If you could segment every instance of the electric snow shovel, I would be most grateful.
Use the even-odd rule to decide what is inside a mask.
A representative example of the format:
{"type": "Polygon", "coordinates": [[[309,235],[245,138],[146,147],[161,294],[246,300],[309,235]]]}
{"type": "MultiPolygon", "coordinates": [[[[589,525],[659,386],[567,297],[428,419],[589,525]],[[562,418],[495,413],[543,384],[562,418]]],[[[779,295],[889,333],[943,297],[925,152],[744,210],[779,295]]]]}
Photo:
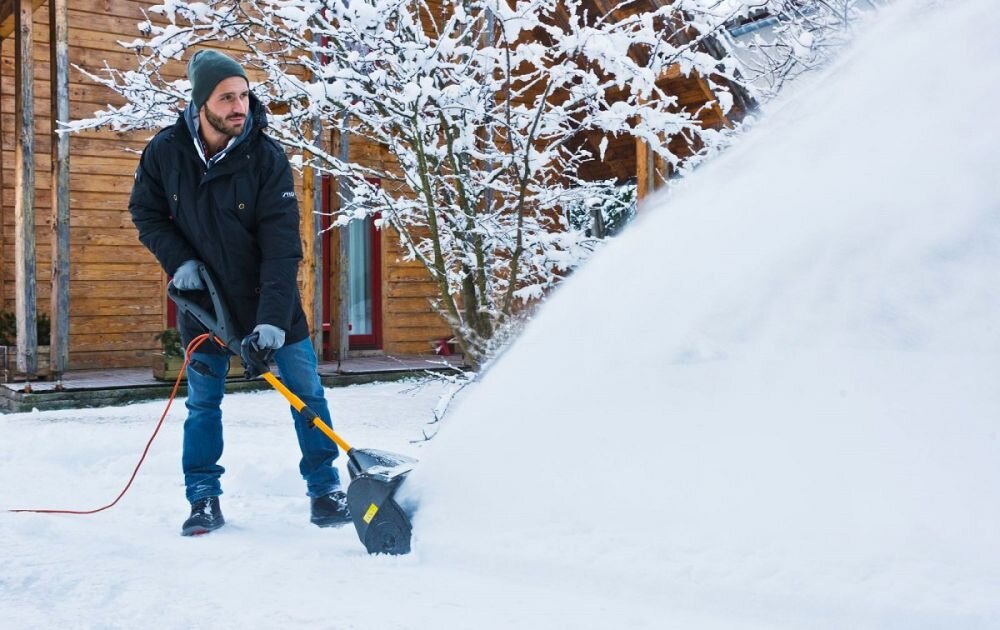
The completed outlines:
{"type": "Polygon", "coordinates": [[[284,396],[297,412],[339,446],[347,455],[350,480],[347,492],[348,506],[359,537],[370,554],[381,553],[396,555],[409,553],[412,527],[407,515],[394,498],[395,492],[417,461],[413,458],[380,450],[353,448],[272,373],[268,365],[273,351],[256,349],[253,335],[244,340],[238,335],[213,279],[205,266],[201,263],[198,269],[212,303],[213,313],[183,294],[171,282],[168,286],[168,295],[182,313],[190,314],[231,352],[242,358],[246,379],[260,375],[275,389],[284,396]],[[249,346],[246,352],[241,351],[244,344],[249,346]]]}

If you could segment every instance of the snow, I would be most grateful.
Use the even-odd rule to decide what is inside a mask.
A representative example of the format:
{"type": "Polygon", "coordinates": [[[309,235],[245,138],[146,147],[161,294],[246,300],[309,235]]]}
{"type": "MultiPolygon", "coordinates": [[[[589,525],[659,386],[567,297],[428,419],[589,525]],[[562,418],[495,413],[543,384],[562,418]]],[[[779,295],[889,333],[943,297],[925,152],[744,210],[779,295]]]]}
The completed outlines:
{"type": "Polygon", "coordinates": [[[603,614],[576,611],[567,618],[583,627],[699,625],[675,617],[678,610],[706,611],[730,627],[994,627],[1000,620],[1000,443],[998,439],[1000,352],[1000,218],[994,84],[980,80],[1000,71],[1000,47],[990,35],[1000,24],[980,3],[961,3],[948,11],[892,11],[848,58],[774,112],[737,147],[693,176],[566,284],[476,389],[463,399],[408,486],[419,497],[420,554],[457,563],[473,562],[492,575],[543,575],[588,599],[592,593],[612,594],[617,603],[603,614]],[[930,35],[955,44],[946,55],[925,45],[930,35]],[[638,615],[633,623],[614,623],[623,610],[638,615]]]}
{"type": "MultiPolygon", "coordinates": [[[[228,396],[223,508],[229,524],[212,535],[189,540],[176,535],[185,514],[179,466],[182,407],[173,411],[132,491],[114,510],[85,518],[0,513],[0,616],[9,627],[235,627],[314,626],[344,628],[992,628],[1000,626],[1000,387],[1000,187],[994,76],[1000,76],[1000,17],[986,0],[899,3],[879,19],[840,63],[774,106],[735,148],[700,168],[569,279],[478,384],[462,393],[441,425],[426,425],[444,385],[380,384],[327,391],[338,427],[351,442],[419,457],[401,500],[416,503],[414,553],[403,558],[368,557],[351,530],[320,530],[310,526],[284,400],[270,392],[228,396]],[[441,426],[430,442],[414,441],[441,426]]],[[[157,402],[118,408],[11,415],[0,418],[0,507],[89,507],[109,500],[124,481],[163,405],[157,402]]]]}
{"type": "MultiPolygon", "coordinates": [[[[379,581],[392,580],[397,567],[415,566],[415,558],[369,558],[352,529],[320,530],[310,524],[304,485],[298,473],[298,449],[286,401],[275,392],[227,395],[224,401],[226,449],[221,463],[226,467],[222,507],[228,524],[209,538],[181,538],[178,527],[188,513],[179,465],[184,406],[177,400],[132,488],[117,507],[94,516],[0,514],[0,615],[4,627],[149,627],[285,627],[323,619],[346,620],[335,627],[365,627],[379,581]]],[[[0,418],[0,495],[4,508],[90,509],[108,503],[123,486],[164,407],[165,400],[113,408],[12,414],[0,418]]],[[[420,456],[423,430],[432,431],[433,410],[444,385],[435,383],[391,383],[326,390],[336,427],[353,446],[378,448],[420,456]]]]}

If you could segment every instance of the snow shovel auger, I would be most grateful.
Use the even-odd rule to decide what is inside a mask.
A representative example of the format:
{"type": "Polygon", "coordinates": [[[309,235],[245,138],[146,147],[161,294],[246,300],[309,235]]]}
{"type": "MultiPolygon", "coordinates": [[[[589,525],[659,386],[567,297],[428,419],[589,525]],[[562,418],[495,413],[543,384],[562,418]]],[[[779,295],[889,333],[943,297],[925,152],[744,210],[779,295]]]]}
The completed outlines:
{"type": "Polygon", "coordinates": [[[354,449],[297,396],[286,387],[269,369],[270,352],[264,353],[257,351],[252,358],[257,364],[249,367],[241,352],[242,339],[236,332],[223,301],[207,268],[202,264],[199,271],[211,300],[214,314],[183,295],[171,282],[168,286],[168,295],[182,313],[188,313],[198,321],[228,350],[242,359],[248,374],[255,370],[275,389],[282,394],[299,414],[334,442],[348,455],[347,467],[351,479],[347,492],[347,500],[352,519],[360,539],[370,554],[382,553],[394,555],[407,554],[410,550],[412,526],[408,516],[395,500],[394,495],[405,477],[417,462],[414,458],[375,449],[354,449]]]}

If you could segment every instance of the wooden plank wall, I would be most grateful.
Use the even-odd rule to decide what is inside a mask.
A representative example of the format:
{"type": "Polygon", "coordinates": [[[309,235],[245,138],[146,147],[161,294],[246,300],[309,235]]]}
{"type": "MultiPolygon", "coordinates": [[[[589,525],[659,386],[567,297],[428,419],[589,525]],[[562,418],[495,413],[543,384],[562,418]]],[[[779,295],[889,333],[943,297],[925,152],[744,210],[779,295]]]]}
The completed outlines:
{"type": "MultiPolygon", "coordinates": [[[[71,272],[70,369],[149,365],[148,352],[157,346],[154,336],[162,328],[161,273],[152,256],[139,244],[127,211],[127,200],[138,155],[149,133],[123,134],[103,131],[74,134],[70,139],[71,272]]],[[[46,3],[34,12],[36,185],[38,312],[49,313],[52,236],[50,162],[50,85],[48,12],[46,3]]],[[[136,23],[143,19],[141,9],[154,3],[125,0],[74,0],[69,7],[70,62],[96,70],[105,60],[126,68],[132,58],[114,42],[136,36],[136,23]]],[[[13,185],[14,141],[14,75],[13,42],[6,38],[2,43],[2,89],[0,103],[0,129],[3,139],[3,180],[2,207],[4,259],[0,277],[0,307],[12,311],[15,291],[12,259],[5,253],[13,251],[13,185]]],[[[70,67],[70,114],[73,119],[84,117],[109,104],[121,104],[119,97],[87,80],[80,71],[70,67]]]]}
{"type": "MultiPolygon", "coordinates": [[[[70,183],[71,241],[70,369],[149,366],[150,353],[160,349],[155,337],[165,326],[165,278],[153,256],[139,242],[126,207],[139,154],[154,131],[125,134],[102,130],[75,134],[70,137],[71,168],[70,183]]],[[[96,72],[107,62],[111,67],[134,68],[135,57],[116,43],[138,37],[137,24],[147,18],[144,9],[159,3],[153,0],[71,0],[69,10],[70,62],[96,72]]],[[[38,300],[39,312],[49,313],[51,263],[50,124],[48,14],[46,2],[34,14],[36,174],[36,212],[38,300]]],[[[14,64],[12,39],[2,41],[0,101],[0,133],[3,139],[2,216],[0,246],[0,309],[14,309],[13,227],[14,215],[14,64]]],[[[70,69],[70,118],[85,118],[109,104],[120,105],[124,101],[109,90],[95,84],[74,67],[70,69]]],[[[184,76],[186,61],[167,65],[163,74],[168,80],[184,76]]],[[[238,44],[220,44],[217,49],[234,53],[238,44]]]]}
{"type": "Polygon", "coordinates": [[[382,249],[383,267],[382,271],[384,324],[383,345],[387,353],[414,354],[424,354],[432,351],[434,340],[451,337],[451,331],[444,319],[431,306],[430,299],[439,296],[438,286],[420,262],[403,260],[404,253],[397,234],[394,230],[386,230],[382,237],[382,249]]]}

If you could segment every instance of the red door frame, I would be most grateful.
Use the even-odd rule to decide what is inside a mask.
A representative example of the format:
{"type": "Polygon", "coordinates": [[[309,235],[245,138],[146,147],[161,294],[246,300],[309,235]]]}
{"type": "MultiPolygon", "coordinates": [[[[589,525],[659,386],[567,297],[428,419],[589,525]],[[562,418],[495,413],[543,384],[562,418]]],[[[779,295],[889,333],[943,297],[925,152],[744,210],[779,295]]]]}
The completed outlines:
{"type": "MultiPolygon", "coordinates": [[[[166,326],[169,328],[177,328],[177,319],[176,306],[172,300],[168,298],[166,301],[166,314],[167,322],[166,326]]],[[[168,282],[173,278],[168,277],[168,282]]]]}
{"type": "MultiPolygon", "coordinates": [[[[331,320],[331,276],[333,268],[331,247],[332,231],[332,189],[331,176],[324,174],[322,189],[324,211],[321,218],[323,233],[322,241],[324,282],[323,287],[323,349],[324,359],[328,360],[334,357],[331,320]]],[[[370,262],[372,271],[371,278],[372,316],[372,333],[365,335],[349,335],[348,348],[352,350],[365,349],[381,349],[383,341],[382,326],[383,321],[382,304],[381,263],[381,231],[376,228],[373,221],[371,225],[371,240],[372,248],[370,262]]]]}

